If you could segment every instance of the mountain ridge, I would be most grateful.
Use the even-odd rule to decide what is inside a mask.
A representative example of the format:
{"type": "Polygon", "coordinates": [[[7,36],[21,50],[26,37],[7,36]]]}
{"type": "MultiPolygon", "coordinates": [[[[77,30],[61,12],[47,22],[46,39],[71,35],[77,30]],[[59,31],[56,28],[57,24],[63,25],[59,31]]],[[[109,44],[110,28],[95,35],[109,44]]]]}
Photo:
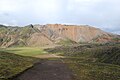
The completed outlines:
{"type": "Polygon", "coordinates": [[[87,25],[72,25],[56,24],[50,24],[42,25],[36,24],[38,25],[31,25],[33,24],[22,27],[12,27],[1,25],[0,26],[0,46],[3,47],[21,46],[38,46],[53,45],[58,43],[62,40],[69,40],[73,41],[77,43],[82,42],[92,43],[94,42],[99,43],[116,42],[120,42],[120,35],[116,35],[111,33],[105,32],[98,28],[95,28],[91,26],[87,25]]]}

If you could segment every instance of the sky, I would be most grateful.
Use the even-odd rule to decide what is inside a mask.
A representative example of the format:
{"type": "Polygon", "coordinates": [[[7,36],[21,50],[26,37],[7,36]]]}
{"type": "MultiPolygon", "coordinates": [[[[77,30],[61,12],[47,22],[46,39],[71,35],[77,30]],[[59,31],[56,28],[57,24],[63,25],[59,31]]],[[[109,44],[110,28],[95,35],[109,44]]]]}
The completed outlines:
{"type": "Polygon", "coordinates": [[[0,0],[0,24],[9,25],[20,26],[24,26],[30,24],[65,24],[84,25],[88,25],[99,28],[108,32],[117,33],[115,34],[120,34],[120,0],[0,0]]]}

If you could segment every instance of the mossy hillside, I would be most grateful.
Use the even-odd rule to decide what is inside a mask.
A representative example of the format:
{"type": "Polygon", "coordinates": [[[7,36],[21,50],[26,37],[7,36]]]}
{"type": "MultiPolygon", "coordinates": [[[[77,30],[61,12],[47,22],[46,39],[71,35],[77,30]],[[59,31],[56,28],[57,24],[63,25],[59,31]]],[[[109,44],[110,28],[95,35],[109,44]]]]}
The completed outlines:
{"type": "Polygon", "coordinates": [[[1,44],[0,45],[10,43],[14,43],[8,46],[5,47],[12,47],[10,46],[14,47],[12,46],[16,47],[20,47],[21,45],[21,47],[26,46],[27,46],[27,41],[31,35],[35,33],[37,31],[35,29],[30,26],[22,27],[12,27],[8,26],[10,27],[7,26],[3,27],[5,26],[1,27],[0,25],[0,34],[1,32],[0,38],[0,42],[1,44]]]}
{"type": "Polygon", "coordinates": [[[37,59],[30,57],[26,57],[18,55],[11,53],[0,51],[0,80],[10,80],[8,79],[16,75],[17,74],[18,74],[28,68],[32,66],[37,60],[37,59]]]}
{"type": "Polygon", "coordinates": [[[45,50],[51,53],[56,53],[56,54],[60,53],[59,54],[64,56],[67,58],[62,59],[69,67],[74,73],[74,80],[120,80],[120,46],[119,48],[118,44],[113,46],[109,45],[110,46],[103,45],[99,45],[90,44],[86,45],[70,46],[55,47],[57,48],[49,49],[47,49],[45,50]]]}

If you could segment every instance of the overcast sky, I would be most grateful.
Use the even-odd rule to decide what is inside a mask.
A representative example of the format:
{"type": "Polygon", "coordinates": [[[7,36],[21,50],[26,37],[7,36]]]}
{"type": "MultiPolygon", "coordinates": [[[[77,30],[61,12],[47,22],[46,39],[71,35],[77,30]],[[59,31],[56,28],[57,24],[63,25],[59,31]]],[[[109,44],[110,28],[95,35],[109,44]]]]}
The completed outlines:
{"type": "Polygon", "coordinates": [[[0,0],[0,24],[13,25],[24,26],[30,24],[46,24],[50,23],[55,24],[53,23],[70,24],[75,24],[80,25],[82,24],[89,25],[102,29],[106,31],[115,33],[120,34],[120,0],[0,0]]]}

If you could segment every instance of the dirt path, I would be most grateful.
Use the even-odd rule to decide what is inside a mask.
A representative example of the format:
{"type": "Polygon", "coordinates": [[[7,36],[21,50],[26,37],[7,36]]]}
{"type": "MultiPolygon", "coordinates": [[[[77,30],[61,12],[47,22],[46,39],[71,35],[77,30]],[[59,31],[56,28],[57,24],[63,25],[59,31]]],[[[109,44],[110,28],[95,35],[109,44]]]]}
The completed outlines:
{"type": "Polygon", "coordinates": [[[60,60],[43,60],[43,61],[38,63],[34,65],[35,66],[30,69],[26,71],[22,74],[14,79],[15,80],[73,80],[72,77],[72,73],[68,68],[66,65],[67,64],[65,64],[60,60]]]}
{"type": "Polygon", "coordinates": [[[44,55],[39,55],[35,56],[35,57],[43,59],[48,58],[65,58],[63,56],[59,56],[56,54],[42,54],[44,55]]]}

